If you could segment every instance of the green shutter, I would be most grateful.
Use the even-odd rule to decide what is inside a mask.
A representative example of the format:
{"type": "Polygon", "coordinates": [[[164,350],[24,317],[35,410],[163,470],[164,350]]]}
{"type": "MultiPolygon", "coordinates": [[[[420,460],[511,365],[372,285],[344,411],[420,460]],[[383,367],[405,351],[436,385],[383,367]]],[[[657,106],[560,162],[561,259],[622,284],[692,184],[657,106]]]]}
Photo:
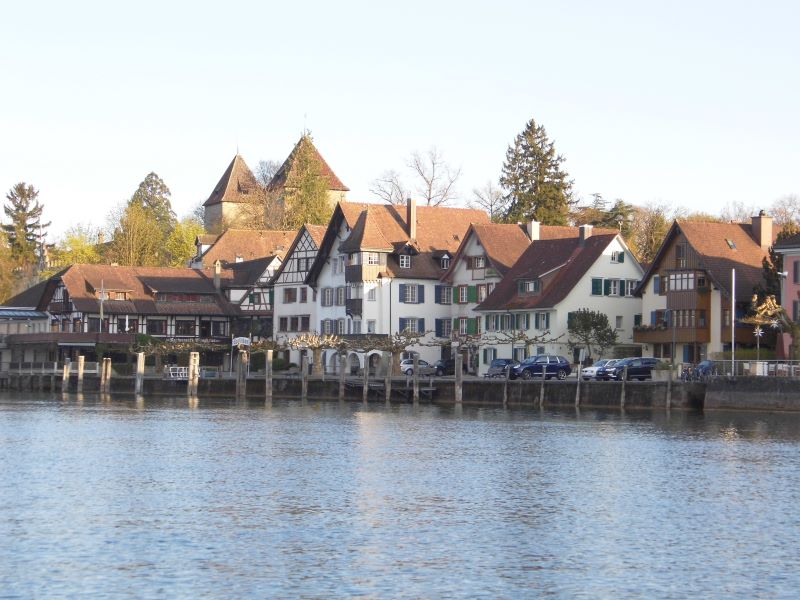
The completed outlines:
{"type": "Polygon", "coordinates": [[[592,295],[602,295],[603,291],[603,280],[600,278],[592,278],[591,285],[592,285],[591,292],[592,295]]]}
{"type": "Polygon", "coordinates": [[[470,335],[476,335],[477,333],[477,323],[475,318],[471,318],[467,320],[467,333],[470,335]]]}
{"type": "Polygon", "coordinates": [[[610,295],[611,291],[611,280],[609,279],[605,279],[607,280],[603,280],[603,295],[607,296],[610,295]]]}
{"type": "Polygon", "coordinates": [[[468,287],[467,300],[471,303],[476,303],[477,301],[477,286],[473,285],[469,286],[468,287]]]}
{"type": "Polygon", "coordinates": [[[458,301],[458,287],[454,285],[451,289],[452,295],[452,303],[457,303],[458,301]]]}
{"type": "Polygon", "coordinates": [[[624,251],[620,251],[618,255],[618,262],[620,263],[624,263],[625,253],[624,251]]]}

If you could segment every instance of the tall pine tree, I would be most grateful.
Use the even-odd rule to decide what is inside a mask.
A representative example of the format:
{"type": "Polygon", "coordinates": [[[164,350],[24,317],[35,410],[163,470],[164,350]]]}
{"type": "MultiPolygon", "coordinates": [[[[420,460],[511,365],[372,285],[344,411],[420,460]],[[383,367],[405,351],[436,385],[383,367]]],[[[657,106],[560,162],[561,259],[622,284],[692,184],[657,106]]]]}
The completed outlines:
{"type": "Polygon", "coordinates": [[[572,182],[561,166],[565,159],[555,151],[554,144],[548,137],[544,128],[532,119],[526,124],[525,129],[516,137],[513,144],[508,148],[500,179],[500,183],[506,191],[509,203],[505,218],[509,222],[525,221],[535,219],[544,224],[553,225],[566,225],[569,217],[569,207],[572,202],[572,182]]]}
{"type": "Polygon", "coordinates": [[[285,185],[284,198],[284,228],[291,229],[296,229],[307,223],[324,225],[328,223],[333,211],[328,192],[328,183],[323,173],[323,166],[314,150],[310,136],[306,134],[297,145],[292,156],[285,185]]]}
{"type": "Polygon", "coordinates": [[[137,205],[145,209],[159,226],[166,236],[174,227],[177,221],[176,216],[171,207],[171,192],[163,180],[155,173],[151,171],[141,183],[129,202],[130,206],[137,205]]]}
{"type": "Polygon", "coordinates": [[[20,182],[12,187],[7,194],[4,211],[11,223],[1,225],[7,238],[13,262],[19,271],[31,273],[37,268],[41,258],[40,247],[40,241],[50,223],[41,223],[43,207],[38,200],[38,191],[31,185],[20,182]]]}

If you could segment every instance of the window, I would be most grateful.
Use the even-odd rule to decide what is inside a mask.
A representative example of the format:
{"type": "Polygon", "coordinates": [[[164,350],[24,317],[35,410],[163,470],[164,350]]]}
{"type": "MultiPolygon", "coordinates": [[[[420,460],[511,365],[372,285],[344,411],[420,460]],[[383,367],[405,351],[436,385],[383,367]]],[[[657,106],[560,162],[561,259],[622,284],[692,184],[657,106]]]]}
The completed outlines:
{"type": "Polygon", "coordinates": [[[212,324],[212,336],[227,336],[227,323],[223,321],[212,321],[211,326],[212,324]]]}
{"type": "Polygon", "coordinates": [[[289,331],[293,332],[297,332],[299,329],[299,317],[295,316],[293,316],[289,318],[289,331]]]}
{"type": "Polygon", "coordinates": [[[669,291],[676,291],[693,290],[695,286],[694,281],[695,273],[685,273],[671,273],[669,276],[669,291]]]}
{"type": "Polygon", "coordinates": [[[95,333],[100,332],[100,319],[96,317],[88,317],[88,332],[95,333]]]}
{"type": "Polygon", "coordinates": [[[366,264],[371,265],[380,265],[380,260],[379,253],[375,252],[366,253],[366,264]]]}
{"type": "Polygon", "coordinates": [[[549,330],[550,326],[549,319],[549,312],[535,312],[534,325],[535,329],[540,330],[549,330]]]}
{"type": "Polygon", "coordinates": [[[324,288],[322,291],[322,303],[321,301],[322,306],[333,306],[333,300],[334,292],[333,288],[324,288]]]}
{"type": "Polygon", "coordinates": [[[346,323],[345,319],[341,318],[337,320],[337,334],[341,335],[346,333],[346,323]]]}
{"type": "Polygon", "coordinates": [[[346,299],[346,288],[343,286],[339,286],[341,287],[336,288],[336,306],[344,306],[346,299]]]}
{"type": "Polygon", "coordinates": [[[283,303],[293,303],[297,301],[297,288],[284,288],[283,293],[283,303]]]}
{"type": "Polygon", "coordinates": [[[640,314],[635,314],[634,317],[634,327],[636,327],[641,326],[642,322],[642,315],[640,314]]]}
{"type": "Polygon", "coordinates": [[[483,353],[483,363],[486,365],[490,365],[497,357],[497,348],[484,348],[483,353]]]}
{"type": "Polygon", "coordinates": [[[376,321],[374,320],[367,320],[367,333],[375,333],[376,329],[376,321]]]}
{"type": "Polygon", "coordinates": [[[354,320],[352,323],[352,333],[355,334],[361,334],[361,321],[359,320],[354,320]]]}
{"type": "Polygon", "coordinates": [[[616,316],[615,319],[615,328],[618,329],[622,329],[623,327],[623,316],[616,316]]]}
{"type": "Polygon", "coordinates": [[[485,268],[485,257],[483,256],[475,256],[477,257],[473,257],[473,269],[481,269],[485,268]]]}
{"type": "Polygon", "coordinates": [[[503,314],[501,318],[501,331],[510,331],[512,328],[512,316],[509,314],[503,314]]]}
{"type": "Polygon", "coordinates": [[[526,350],[523,346],[518,348],[514,348],[513,351],[513,359],[519,362],[523,361],[526,357],[526,350]]]}
{"type": "Polygon", "coordinates": [[[443,319],[437,319],[437,327],[436,336],[438,337],[447,338],[451,337],[452,331],[452,322],[448,317],[443,319]]]}
{"type": "Polygon", "coordinates": [[[487,286],[484,284],[479,284],[477,287],[477,300],[478,302],[482,302],[486,299],[487,295],[487,286]]]}
{"type": "Polygon", "coordinates": [[[440,259],[440,265],[442,270],[447,270],[450,266],[450,258],[447,254],[440,259]]]}
{"type": "Polygon", "coordinates": [[[625,255],[624,251],[612,251],[611,256],[611,262],[614,263],[623,263],[625,255]]]}
{"type": "Polygon", "coordinates": [[[726,242],[730,249],[736,249],[736,245],[734,240],[730,239],[726,239],[726,242]]]}
{"type": "Polygon", "coordinates": [[[464,335],[468,334],[468,320],[466,317],[462,317],[458,319],[459,330],[459,334],[464,335]]]}
{"type": "Polygon", "coordinates": [[[729,327],[731,324],[731,313],[730,309],[724,309],[723,312],[723,321],[724,325],[729,327]]]}
{"type": "Polygon", "coordinates": [[[792,264],[793,264],[793,283],[800,283],[800,259],[795,259],[792,264]]]}
{"type": "Polygon", "coordinates": [[[458,286],[458,303],[468,303],[468,286],[458,286]]]}
{"type": "Polygon", "coordinates": [[[288,321],[287,317],[280,317],[279,320],[279,331],[282,332],[286,332],[288,327],[288,321]]]}
{"type": "Polygon", "coordinates": [[[654,275],[653,278],[653,293],[657,295],[659,295],[662,293],[661,288],[661,279],[659,275],[654,275]]]}
{"type": "Polygon", "coordinates": [[[696,284],[698,289],[706,288],[707,284],[706,278],[704,274],[698,274],[696,278],[696,284]]]}
{"type": "Polygon", "coordinates": [[[453,293],[451,286],[440,286],[439,291],[440,294],[439,303],[448,305],[452,303],[453,293]]]}
{"type": "Polygon", "coordinates": [[[166,319],[147,319],[147,334],[152,335],[166,335],[166,319]]]}
{"type": "Polygon", "coordinates": [[[598,296],[603,295],[603,278],[591,278],[591,295],[594,295],[598,296]]]}
{"type": "Polygon", "coordinates": [[[377,293],[377,288],[375,287],[371,287],[367,292],[367,300],[370,301],[376,301],[377,293]]]}
{"type": "Polygon", "coordinates": [[[399,264],[400,268],[410,268],[411,266],[411,257],[412,256],[403,254],[399,256],[399,264]]]}
{"type": "Polygon", "coordinates": [[[616,279],[608,279],[604,281],[605,291],[605,295],[614,296],[618,296],[620,289],[619,287],[620,281],[616,279]]]}
{"type": "Polygon", "coordinates": [[[333,334],[333,321],[330,319],[323,319],[321,322],[321,330],[323,334],[328,335],[333,334]]]}
{"type": "Polygon", "coordinates": [[[301,287],[300,290],[300,297],[299,302],[302,303],[307,303],[308,295],[308,289],[305,287],[301,287]]]}
{"type": "Polygon", "coordinates": [[[310,327],[310,316],[308,315],[304,315],[300,317],[300,331],[305,331],[305,332],[309,331],[310,327]]]}
{"type": "Polygon", "coordinates": [[[180,336],[195,336],[195,320],[176,320],[175,327],[175,335],[180,336]]]}
{"type": "Polygon", "coordinates": [[[409,303],[418,303],[418,285],[413,284],[409,284],[405,286],[404,302],[409,303]]]}
{"type": "Polygon", "coordinates": [[[632,297],[636,288],[639,283],[635,280],[627,280],[625,283],[625,297],[632,297]]]}
{"type": "Polygon", "coordinates": [[[536,293],[540,292],[541,284],[540,280],[536,279],[537,280],[519,280],[518,285],[518,292],[523,294],[528,293],[536,293]]]}
{"type": "Polygon", "coordinates": [[[675,247],[676,268],[686,268],[687,260],[686,255],[687,257],[686,244],[677,244],[675,247]]]}

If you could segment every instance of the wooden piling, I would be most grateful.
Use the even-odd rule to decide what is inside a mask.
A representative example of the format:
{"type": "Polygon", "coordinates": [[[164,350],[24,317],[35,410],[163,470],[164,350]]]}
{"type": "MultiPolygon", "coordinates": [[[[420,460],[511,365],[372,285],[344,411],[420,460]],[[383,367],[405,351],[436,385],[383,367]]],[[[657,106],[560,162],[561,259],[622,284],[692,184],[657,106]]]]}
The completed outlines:
{"type": "Polygon", "coordinates": [[[546,369],[546,365],[542,365],[542,380],[540,386],[540,393],[538,406],[541,408],[543,406],[545,393],[546,369]]]}
{"type": "Polygon", "coordinates": [[[245,398],[246,396],[247,373],[249,362],[249,353],[246,351],[240,351],[239,355],[239,359],[237,367],[236,392],[236,398],[245,398]]]}
{"type": "Polygon", "coordinates": [[[265,400],[266,406],[271,406],[273,399],[273,358],[274,350],[267,350],[265,354],[265,400]]]}
{"type": "Polygon", "coordinates": [[[137,354],[136,370],[135,383],[135,395],[141,395],[143,390],[143,384],[145,365],[145,355],[142,351],[137,354]]]}
{"type": "Polygon", "coordinates": [[[106,364],[106,359],[102,358],[98,363],[99,375],[99,393],[105,393],[106,364]]]}
{"type": "Polygon", "coordinates": [[[104,381],[103,392],[108,393],[110,392],[112,372],[112,358],[105,358],[103,359],[105,378],[104,376],[104,381]]]}
{"type": "Polygon", "coordinates": [[[463,400],[463,355],[459,352],[455,358],[455,405],[461,405],[463,400]]]}
{"type": "Polygon", "coordinates": [[[672,365],[668,373],[667,387],[665,403],[666,409],[670,410],[671,406],[672,392],[673,370],[672,365]]]}
{"type": "Polygon", "coordinates": [[[343,402],[345,397],[346,369],[347,357],[343,352],[339,357],[339,377],[338,394],[338,398],[339,402],[343,402]]]}
{"type": "Polygon", "coordinates": [[[578,367],[576,389],[575,401],[575,405],[577,408],[580,404],[580,399],[581,383],[582,379],[580,371],[580,367],[578,367]]]}
{"type": "Polygon", "coordinates": [[[622,379],[622,383],[620,399],[620,407],[623,408],[625,407],[626,395],[627,376],[628,368],[626,364],[623,368],[622,379]]]}
{"type": "Polygon", "coordinates": [[[510,362],[505,370],[505,374],[503,386],[503,409],[507,408],[508,404],[508,387],[512,368],[512,364],[510,362]]]}
{"type": "Polygon", "coordinates": [[[387,357],[387,366],[385,378],[385,391],[386,403],[389,404],[390,403],[392,387],[393,356],[390,352],[387,357]]]}
{"type": "Polygon", "coordinates": [[[413,404],[419,404],[419,357],[415,352],[413,356],[412,389],[412,396],[413,404]]]}
{"type": "Polygon", "coordinates": [[[85,358],[83,355],[79,355],[78,358],[77,384],[77,392],[80,393],[83,391],[83,382],[85,362],[85,358]]]}
{"type": "Polygon", "coordinates": [[[63,367],[62,376],[62,384],[61,390],[64,394],[69,391],[69,382],[71,367],[71,363],[69,360],[65,360],[63,367]]]}
{"type": "Polygon", "coordinates": [[[189,357],[188,377],[187,388],[187,395],[193,397],[197,395],[199,379],[199,352],[190,352],[189,357]]]}
{"type": "Polygon", "coordinates": [[[364,359],[363,380],[362,401],[365,405],[368,403],[369,383],[369,356],[365,354],[364,359]]]}
{"type": "Polygon", "coordinates": [[[308,396],[308,355],[303,355],[301,362],[301,400],[305,402],[308,396]]]}

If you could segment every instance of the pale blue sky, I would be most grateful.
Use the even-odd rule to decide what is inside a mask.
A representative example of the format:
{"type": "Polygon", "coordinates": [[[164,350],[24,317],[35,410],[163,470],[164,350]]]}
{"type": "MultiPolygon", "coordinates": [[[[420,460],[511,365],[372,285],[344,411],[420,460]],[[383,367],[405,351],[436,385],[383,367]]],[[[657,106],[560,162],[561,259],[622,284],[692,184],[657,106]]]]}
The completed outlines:
{"type": "Polygon", "coordinates": [[[716,213],[729,201],[765,207],[784,194],[799,193],[800,135],[799,3],[787,2],[463,2],[410,1],[383,6],[375,2],[194,2],[188,3],[32,2],[3,5],[0,27],[0,187],[4,192],[21,179],[38,187],[54,234],[77,222],[103,223],[108,208],[130,196],[147,173],[155,170],[171,188],[176,212],[183,214],[208,195],[238,147],[251,168],[261,159],[285,159],[307,123],[322,154],[351,190],[351,200],[371,200],[370,183],[386,169],[400,168],[411,151],[436,145],[463,174],[458,188],[464,201],[488,179],[497,180],[507,146],[531,117],[546,127],[582,196],[593,192],[639,204],[658,201],[716,213]]]}

